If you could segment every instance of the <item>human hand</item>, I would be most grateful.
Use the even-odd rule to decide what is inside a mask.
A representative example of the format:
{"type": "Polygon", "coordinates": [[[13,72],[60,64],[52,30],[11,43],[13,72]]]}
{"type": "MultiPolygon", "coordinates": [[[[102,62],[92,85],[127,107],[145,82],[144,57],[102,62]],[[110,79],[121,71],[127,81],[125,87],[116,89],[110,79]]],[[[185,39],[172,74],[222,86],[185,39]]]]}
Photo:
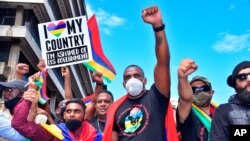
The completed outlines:
{"type": "Polygon", "coordinates": [[[147,8],[142,11],[142,17],[144,21],[145,22],[153,25],[153,27],[157,27],[162,26],[163,22],[162,21],[162,17],[160,11],[157,6],[153,6],[148,8],[147,8]]]}
{"type": "Polygon", "coordinates": [[[33,86],[30,86],[31,85],[36,85],[31,83],[35,83],[33,82],[32,82],[29,84],[29,88],[28,89],[28,90],[24,92],[23,97],[24,99],[30,101],[31,103],[36,105],[38,102],[38,97],[37,90],[33,88],[31,87],[33,86]]]}
{"type": "Polygon", "coordinates": [[[94,81],[95,82],[97,83],[95,84],[103,84],[103,74],[99,72],[93,72],[92,77],[94,81]]]}
{"type": "Polygon", "coordinates": [[[182,60],[179,66],[178,71],[178,77],[181,78],[186,78],[195,71],[196,71],[198,67],[193,60],[189,59],[186,59],[182,60]]]}
{"type": "Polygon", "coordinates": [[[24,63],[18,63],[16,66],[16,73],[23,75],[29,73],[29,65],[28,65],[24,63]]]}
{"type": "Polygon", "coordinates": [[[61,67],[61,72],[62,76],[66,78],[67,76],[67,78],[70,77],[70,72],[69,68],[65,66],[66,67],[61,67]]]}
{"type": "Polygon", "coordinates": [[[44,59],[40,59],[38,64],[37,65],[37,66],[40,72],[41,71],[46,71],[46,67],[45,60],[44,59]]]}

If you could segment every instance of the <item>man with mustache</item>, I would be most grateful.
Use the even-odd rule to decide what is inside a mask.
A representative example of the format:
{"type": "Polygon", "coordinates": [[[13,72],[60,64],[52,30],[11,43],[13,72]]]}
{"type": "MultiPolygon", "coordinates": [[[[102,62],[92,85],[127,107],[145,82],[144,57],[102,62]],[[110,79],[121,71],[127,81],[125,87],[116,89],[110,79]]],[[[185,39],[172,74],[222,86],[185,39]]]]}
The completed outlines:
{"type": "Polygon", "coordinates": [[[211,141],[229,141],[230,139],[230,125],[250,125],[250,76],[249,78],[250,72],[250,61],[244,61],[236,65],[231,75],[230,74],[227,80],[227,84],[231,87],[235,89],[236,93],[230,100],[229,103],[223,104],[218,107],[216,111],[215,115],[213,119],[211,131],[211,138],[210,136],[211,141]]]}
{"type": "Polygon", "coordinates": [[[92,118],[89,122],[92,126],[96,128],[96,130],[98,130],[103,133],[104,131],[106,119],[107,113],[107,111],[110,106],[113,103],[114,99],[113,101],[113,96],[111,92],[106,90],[102,90],[102,91],[98,93],[95,100],[95,104],[94,107],[95,105],[96,116],[92,118]]]}
{"type": "Polygon", "coordinates": [[[207,141],[208,139],[211,126],[211,120],[214,114],[216,105],[214,105],[211,101],[214,91],[212,88],[211,84],[208,79],[202,76],[196,76],[188,83],[188,76],[194,72],[195,72],[198,67],[193,60],[189,59],[184,59],[180,64],[178,71],[178,90],[180,98],[179,97],[179,102],[176,114],[177,126],[181,134],[182,141],[207,141]]]}

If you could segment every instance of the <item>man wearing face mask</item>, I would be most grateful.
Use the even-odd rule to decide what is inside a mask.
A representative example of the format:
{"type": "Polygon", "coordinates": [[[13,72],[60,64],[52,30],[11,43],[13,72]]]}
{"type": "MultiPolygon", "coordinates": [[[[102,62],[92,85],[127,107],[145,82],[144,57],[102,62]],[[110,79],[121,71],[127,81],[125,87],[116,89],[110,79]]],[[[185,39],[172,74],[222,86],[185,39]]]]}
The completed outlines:
{"type": "Polygon", "coordinates": [[[171,105],[169,107],[170,89],[170,71],[169,73],[170,57],[169,50],[164,30],[164,25],[160,11],[156,5],[151,7],[147,8],[142,11],[142,17],[145,22],[153,26],[154,31],[156,39],[156,43],[155,50],[157,62],[154,71],[154,83],[149,90],[146,90],[145,86],[147,82],[142,68],[136,65],[131,65],[126,68],[123,74],[123,85],[127,92],[127,94],[118,100],[109,107],[108,111],[103,140],[108,141],[112,140],[113,141],[123,140],[136,141],[162,141],[164,140],[177,141],[177,135],[171,105]]]}
{"type": "Polygon", "coordinates": [[[212,97],[214,93],[212,89],[211,83],[209,82],[207,78],[200,76],[196,76],[188,83],[188,76],[194,72],[195,72],[198,67],[193,60],[189,59],[184,59],[180,64],[178,71],[178,86],[179,98],[179,102],[176,114],[177,126],[180,132],[182,137],[182,141],[208,141],[211,125],[211,120],[214,114],[216,105],[215,103],[211,102],[212,97]]]}
{"type": "MultiPolygon", "coordinates": [[[[4,107],[9,109],[11,113],[12,115],[15,107],[22,97],[23,93],[23,91],[27,90],[27,88],[23,86],[25,86],[26,82],[22,80],[11,80],[13,81],[5,82],[0,82],[0,91],[2,91],[2,98],[4,101],[4,107]]],[[[10,115],[6,115],[3,111],[0,110],[0,137],[7,139],[19,141],[26,140],[26,138],[24,137],[17,131],[11,126],[11,121],[12,117],[10,115]]],[[[4,110],[3,108],[2,110],[4,110]]]]}
{"type": "MultiPolygon", "coordinates": [[[[220,105],[217,109],[213,119],[211,131],[211,138],[210,136],[211,141],[229,141],[230,139],[230,125],[250,125],[250,61],[244,61],[240,63],[234,68],[234,69],[232,73],[227,79],[227,84],[235,90],[236,94],[232,97],[230,99],[228,103],[220,105]]],[[[248,141],[250,139],[244,138],[248,141]]],[[[244,137],[241,140],[243,141],[244,137]]]]}
{"type": "Polygon", "coordinates": [[[12,126],[19,132],[23,135],[32,140],[38,141],[42,140],[46,141],[57,140],[62,140],[67,141],[72,140],[91,141],[93,140],[98,141],[102,141],[102,134],[98,131],[91,125],[84,120],[85,110],[86,109],[85,105],[81,99],[71,99],[67,101],[64,114],[63,115],[65,122],[60,123],[56,125],[52,124],[53,125],[48,125],[44,123],[37,124],[33,121],[28,121],[27,118],[31,106],[35,101],[31,100],[35,97],[37,97],[37,93],[35,83],[31,81],[28,90],[24,92],[23,98],[16,107],[14,113],[12,122],[12,126]]]}

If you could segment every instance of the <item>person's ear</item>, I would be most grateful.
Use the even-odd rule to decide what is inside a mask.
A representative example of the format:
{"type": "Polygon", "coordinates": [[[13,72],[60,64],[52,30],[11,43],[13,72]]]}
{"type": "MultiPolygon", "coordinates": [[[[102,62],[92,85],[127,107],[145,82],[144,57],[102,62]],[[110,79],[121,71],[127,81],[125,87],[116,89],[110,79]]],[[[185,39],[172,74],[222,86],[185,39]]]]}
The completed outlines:
{"type": "Polygon", "coordinates": [[[214,90],[211,90],[210,93],[211,94],[213,95],[214,94],[214,90]]]}
{"type": "Polygon", "coordinates": [[[147,83],[147,78],[144,78],[143,80],[143,84],[146,85],[147,83]]]}
{"type": "Polygon", "coordinates": [[[123,86],[126,90],[126,85],[124,81],[123,82],[123,86]]]}

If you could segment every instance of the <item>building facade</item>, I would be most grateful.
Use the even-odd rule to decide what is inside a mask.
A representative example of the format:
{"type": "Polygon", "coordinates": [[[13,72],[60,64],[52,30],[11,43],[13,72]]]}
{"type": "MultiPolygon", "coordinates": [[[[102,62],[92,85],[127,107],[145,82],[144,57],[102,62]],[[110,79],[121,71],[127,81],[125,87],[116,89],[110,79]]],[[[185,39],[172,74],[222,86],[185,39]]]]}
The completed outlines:
{"type": "MultiPolygon", "coordinates": [[[[30,65],[30,75],[38,71],[36,66],[38,63],[40,58],[42,57],[41,52],[38,28],[38,23],[48,22],[68,18],[86,15],[86,10],[84,0],[0,0],[0,69],[0,81],[7,81],[15,78],[15,68],[16,64],[21,63],[25,63],[30,65]]],[[[93,89],[91,75],[88,69],[87,69],[81,64],[76,65],[70,65],[71,76],[72,90],[74,97],[78,97],[82,98],[92,93],[93,89]]],[[[54,69],[48,69],[47,86],[47,93],[50,98],[50,105],[53,113],[56,104],[64,98],[64,82],[59,67],[54,69]]]]}

